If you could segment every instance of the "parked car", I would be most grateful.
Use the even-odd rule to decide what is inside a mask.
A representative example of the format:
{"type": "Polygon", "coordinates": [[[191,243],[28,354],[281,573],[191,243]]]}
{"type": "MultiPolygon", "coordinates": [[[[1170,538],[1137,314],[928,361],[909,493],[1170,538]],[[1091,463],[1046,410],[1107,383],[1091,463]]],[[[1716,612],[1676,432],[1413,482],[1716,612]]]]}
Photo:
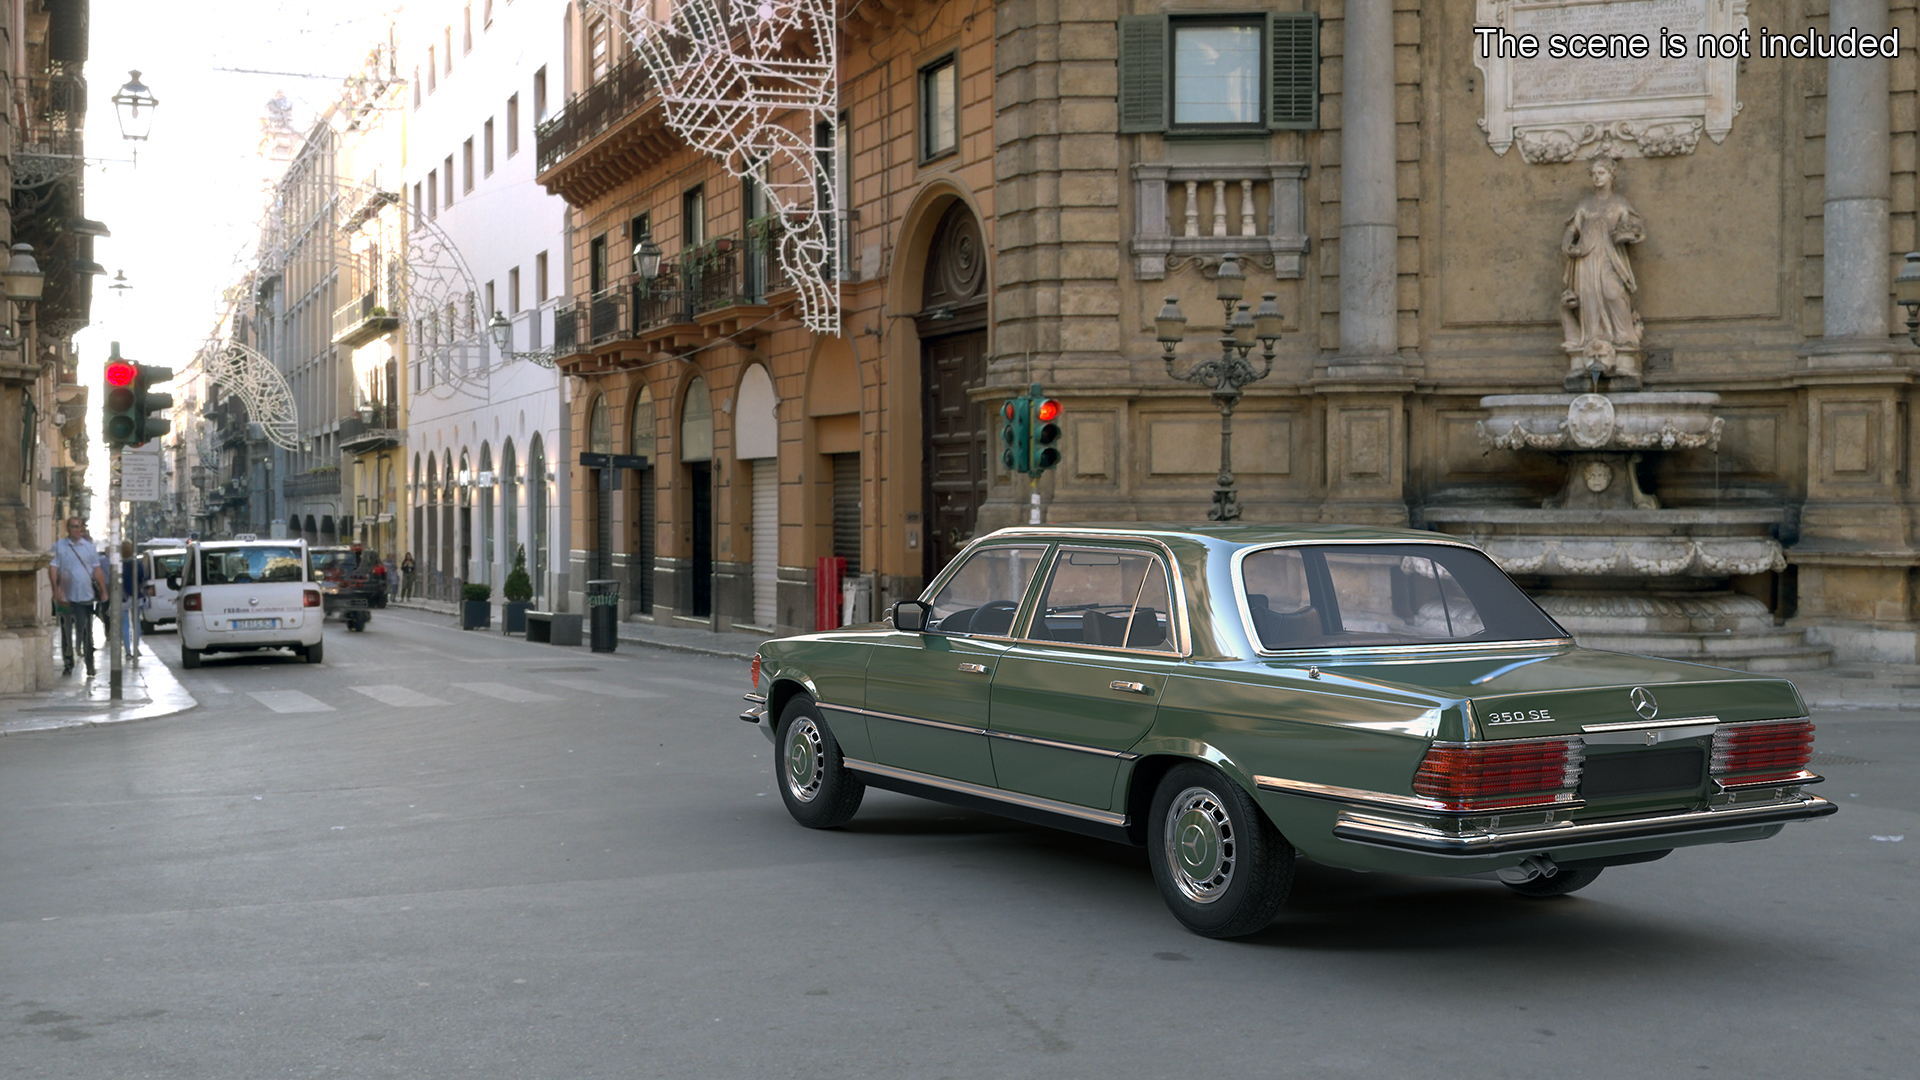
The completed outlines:
{"type": "Polygon", "coordinates": [[[182,665],[188,669],[200,667],[204,653],[288,648],[311,665],[323,662],[323,610],[320,588],[310,578],[305,540],[259,540],[248,533],[229,540],[189,544],[181,575],[177,578],[182,665]]]}
{"type": "Polygon", "coordinates": [[[750,720],[776,744],[779,793],[799,824],[824,829],[851,820],[871,785],[1148,848],[1153,874],[1171,913],[1196,934],[1245,936],[1269,924],[1288,896],[1296,856],[1355,870],[1494,879],[1526,897],[1557,897],[1588,885],[1606,868],[1655,860],[1680,847],[1761,839],[1837,808],[1806,791],[1814,730],[1797,690],[1783,678],[1582,648],[1476,547],[1424,532],[1316,525],[1127,526],[1007,528],[973,542],[915,599],[896,603],[887,622],[766,642],[754,657],[750,720]]]}
{"type": "Polygon", "coordinates": [[[172,583],[181,573],[186,557],[185,541],[150,541],[139,546],[137,557],[142,564],[141,574],[145,582],[143,589],[145,605],[140,616],[142,633],[152,633],[158,625],[177,622],[177,588],[172,583]]]}

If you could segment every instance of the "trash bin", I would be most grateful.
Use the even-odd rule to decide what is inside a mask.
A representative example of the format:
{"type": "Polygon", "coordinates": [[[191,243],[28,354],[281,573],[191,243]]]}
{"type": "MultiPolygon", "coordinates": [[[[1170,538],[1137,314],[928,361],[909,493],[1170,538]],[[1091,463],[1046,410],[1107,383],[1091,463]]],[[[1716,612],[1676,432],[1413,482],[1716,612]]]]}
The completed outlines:
{"type": "Polygon", "coordinates": [[[590,636],[591,652],[614,652],[617,647],[618,608],[620,597],[620,584],[616,579],[590,580],[587,584],[587,603],[589,608],[590,636]]]}

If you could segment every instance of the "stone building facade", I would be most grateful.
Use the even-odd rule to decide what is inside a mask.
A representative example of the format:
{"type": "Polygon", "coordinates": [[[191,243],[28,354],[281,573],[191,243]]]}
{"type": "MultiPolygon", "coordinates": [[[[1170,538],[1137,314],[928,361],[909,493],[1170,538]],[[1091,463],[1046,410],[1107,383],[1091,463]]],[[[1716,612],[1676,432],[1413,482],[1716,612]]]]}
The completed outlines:
{"type": "Polygon", "coordinates": [[[650,462],[573,483],[606,484],[607,531],[582,495],[575,536],[606,535],[604,564],[577,542],[578,579],[650,556],[654,612],[762,626],[751,592],[756,486],[778,475],[777,599],[769,629],[810,629],[820,556],[834,554],[834,455],[858,453],[857,563],[879,603],[914,590],[965,537],[1027,517],[1028,478],[1000,470],[990,407],[1036,381],[1066,405],[1067,460],[1039,484],[1047,521],[1194,519],[1206,513],[1218,463],[1219,418],[1203,389],[1170,378],[1153,319],[1172,296],[1190,321],[1176,365],[1219,353],[1215,273],[1224,254],[1241,255],[1249,304],[1271,291],[1286,321],[1271,375],[1249,386],[1233,422],[1239,499],[1247,519],[1408,523],[1475,538],[1587,637],[1756,666],[1796,667],[1837,656],[1914,660],[1920,622],[1909,411],[1915,356],[1891,296],[1900,253],[1915,246],[1915,9],[1908,0],[1796,0],[1512,6],[1405,0],[1284,0],[1274,4],[1018,1],[842,6],[843,335],[801,333],[776,289],[622,325],[612,305],[631,278],[625,264],[640,217],[671,259],[696,246],[682,235],[689,191],[704,190],[707,234],[751,252],[752,195],[674,138],[641,77],[595,60],[593,27],[576,17],[568,122],[542,135],[542,181],[574,206],[573,277],[582,327],[566,368],[585,380],[574,411],[577,440],[650,462]],[[1687,59],[1506,62],[1477,55],[1476,24],[1522,33],[1681,34],[1687,59]],[[1808,32],[1899,40],[1897,57],[1806,59],[1760,56],[1762,35],[1808,32]],[[1606,242],[1618,259],[1597,278],[1568,225],[1604,203],[1639,222],[1606,242]],[[774,464],[735,449],[758,419],[739,412],[755,367],[774,388],[774,464]],[[1663,403],[1646,395],[1683,395],[1701,440],[1623,435],[1663,403]],[[1554,397],[1560,420],[1517,444],[1500,396],[1554,397]],[[1582,392],[1604,398],[1608,426],[1587,451],[1565,441],[1582,392]],[[1616,303],[1626,330],[1597,345],[1583,319],[1616,303]],[[953,132],[937,132],[940,71],[953,62],[953,132]],[[1746,30],[1753,57],[1703,58],[1698,49],[1746,30]],[[640,455],[631,420],[644,397],[653,437],[640,455]],[[635,483],[651,492],[651,526],[639,524],[635,483]]]}

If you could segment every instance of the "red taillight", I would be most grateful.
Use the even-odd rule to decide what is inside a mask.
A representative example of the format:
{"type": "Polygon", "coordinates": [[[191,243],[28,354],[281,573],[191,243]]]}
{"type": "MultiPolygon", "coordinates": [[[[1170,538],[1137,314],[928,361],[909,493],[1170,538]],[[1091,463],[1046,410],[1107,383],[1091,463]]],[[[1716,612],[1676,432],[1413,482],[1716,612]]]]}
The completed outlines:
{"type": "Polygon", "coordinates": [[[322,606],[321,594],[317,591],[313,590],[308,590],[303,593],[303,606],[307,608],[317,608],[322,606]]]}
{"type": "Polygon", "coordinates": [[[757,691],[761,667],[761,659],[760,655],[756,653],[751,660],[750,672],[752,687],[757,691]]]}
{"type": "Polygon", "coordinates": [[[198,612],[202,610],[202,605],[201,594],[196,593],[192,593],[182,597],[182,606],[183,610],[191,612],[198,612]]]}
{"type": "Polygon", "coordinates": [[[1803,780],[1812,776],[1804,770],[1811,760],[1815,726],[1804,720],[1721,726],[1715,731],[1712,744],[1711,773],[1723,788],[1803,780]]]}
{"type": "Polygon", "coordinates": [[[1412,790],[1452,811],[1476,811],[1570,802],[1580,778],[1583,747],[1578,739],[1553,739],[1465,745],[1436,745],[1429,749],[1415,775],[1412,790]]]}

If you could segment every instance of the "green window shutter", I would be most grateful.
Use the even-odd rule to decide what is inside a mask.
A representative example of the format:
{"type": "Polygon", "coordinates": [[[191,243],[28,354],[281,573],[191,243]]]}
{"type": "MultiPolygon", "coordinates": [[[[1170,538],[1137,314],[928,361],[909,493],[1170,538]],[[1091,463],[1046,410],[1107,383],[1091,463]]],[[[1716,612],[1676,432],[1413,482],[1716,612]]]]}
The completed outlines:
{"type": "Polygon", "coordinates": [[[1268,69],[1267,74],[1267,126],[1272,129],[1315,129],[1318,125],[1318,15],[1313,13],[1269,12],[1267,18],[1268,69]]]}
{"type": "Polygon", "coordinates": [[[1122,16],[1119,21],[1119,129],[1120,133],[1161,132],[1167,128],[1167,89],[1168,69],[1167,46],[1167,18],[1160,14],[1122,16]]]}

